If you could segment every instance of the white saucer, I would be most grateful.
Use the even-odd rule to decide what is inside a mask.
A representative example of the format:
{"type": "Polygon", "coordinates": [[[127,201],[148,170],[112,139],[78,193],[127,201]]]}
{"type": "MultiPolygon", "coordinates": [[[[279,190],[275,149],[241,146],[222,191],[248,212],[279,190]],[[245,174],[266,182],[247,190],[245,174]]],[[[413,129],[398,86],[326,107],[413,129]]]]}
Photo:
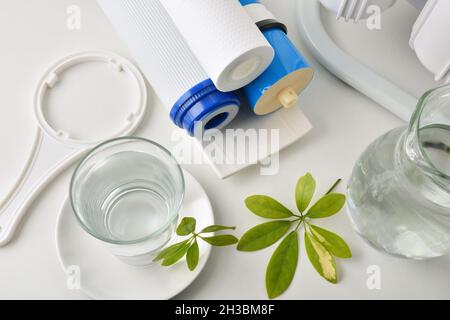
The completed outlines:
{"type": "MultiPolygon", "coordinates": [[[[57,220],[56,235],[56,243],[59,260],[66,274],[72,276],[75,269],[80,275],[75,275],[79,282],[79,289],[86,294],[95,299],[104,300],[116,300],[120,299],[127,300],[163,300],[172,298],[191,284],[203,269],[210,255],[211,246],[199,240],[200,254],[199,264],[193,273],[189,270],[184,259],[172,267],[166,268],[157,264],[144,268],[140,268],[127,265],[109,253],[104,245],[84,231],[78,223],[73,212],[68,199],[66,199],[57,220]]],[[[184,170],[186,186],[186,192],[180,216],[188,215],[197,218],[197,230],[215,223],[212,208],[207,195],[201,186],[191,174],[184,170]]]]}

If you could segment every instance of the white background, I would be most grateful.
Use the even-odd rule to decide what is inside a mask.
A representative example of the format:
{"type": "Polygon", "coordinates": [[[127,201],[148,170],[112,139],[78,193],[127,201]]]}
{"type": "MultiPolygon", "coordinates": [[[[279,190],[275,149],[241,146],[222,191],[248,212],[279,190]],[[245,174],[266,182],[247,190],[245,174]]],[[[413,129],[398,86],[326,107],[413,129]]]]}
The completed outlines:
{"type": "MultiPolygon", "coordinates": [[[[319,66],[301,45],[296,28],[296,0],[266,0],[266,4],[277,17],[288,25],[291,39],[300,47],[316,69],[315,81],[301,97],[301,106],[313,124],[315,129],[299,142],[282,152],[280,173],[270,177],[260,176],[258,168],[254,167],[221,182],[207,165],[186,166],[202,184],[210,197],[218,223],[238,226],[238,234],[259,223],[260,219],[250,214],[243,204],[244,197],[253,194],[269,194],[295,209],[293,191],[297,178],[310,170],[318,180],[319,191],[324,191],[337,177],[347,178],[357,157],[371,141],[388,130],[403,123],[376,104],[347,86],[319,66]]],[[[32,95],[37,81],[48,65],[66,54],[85,49],[105,49],[130,56],[93,0],[0,0],[0,194],[5,194],[22,168],[32,142],[34,125],[32,109],[32,95]],[[72,4],[80,6],[82,13],[82,30],[71,31],[66,28],[66,7],[72,4]]],[[[352,230],[345,212],[332,218],[321,221],[321,225],[343,235],[353,249],[354,259],[337,261],[341,280],[338,285],[329,284],[318,276],[308,261],[301,243],[299,267],[291,287],[282,297],[288,299],[333,299],[450,298],[450,257],[424,262],[416,262],[397,259],[376,251],[360,239],[352,230]],[[367,269],[371,264],[380,266],[382,274],[382,289],[373,291],[366,288],[367,269]]],[[[56,215],[67,192],[71,169],[51,184],[32,205],[16,237],[10,245],[0,249],[0,299],[20,298],[59,299],[88,298],[81,293],[67,289],[65,275],[57,259],[54,236],[56,215]]],[[[436,85],[408,47],[409,34],[417,12],[402,0],[383,17],[382,31],[368,31],[363,24],[336,23],[331,15],[325,13],[325,20],[331,34],[341,46],[416,96],[436,85]]],[[[264,283],[265,268],[271,253],[271,249],[249,254],[227,248],[214,250],[205,269],[194,284],[176,298],[183,299],[262,299],[266,297],[264,283]]],[[[151,91],[150,102],[151,109],[137,134],[157,141],[170,148],[170,124],[163,106],[151,91]]]]}

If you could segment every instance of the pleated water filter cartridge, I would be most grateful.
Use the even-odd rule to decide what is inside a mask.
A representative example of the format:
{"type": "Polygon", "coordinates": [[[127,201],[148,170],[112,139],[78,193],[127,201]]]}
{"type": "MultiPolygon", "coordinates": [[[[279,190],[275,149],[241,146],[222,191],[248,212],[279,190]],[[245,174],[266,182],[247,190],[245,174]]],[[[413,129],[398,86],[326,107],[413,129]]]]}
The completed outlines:
{"type": "Polygon", "coordinates": [[[239,111],[240,103],[238,96],[232,92],[225,93],[218,90],[205,71],[159,0],[98,0],[99,4],[122,39],[125,43],[149,82],[164,104],[169,108],[172,121],[179,127],[185,129],[191,136],[198,132],[210,129],[221,129],[230,123],[235,117],[239,111]]]}
{"type": "Polygon", "coordinates": [[[258,77],[271,63],[274,57],[274,50],[265,38],[241,5],[238,0],[163,0],[161,2],[165,8],[208,75],[219,90],[226,92],[240,89],[258,77]]]}
{"type": "Polygon", "coordinates": [[[248,14],[264,35],[267,40],[275,50],[275,57],[272,63],[264,73],[251,83],[244,88],[245,95],[250,104],[257,115],[264,115],[272,112],[282,107],[288,108],[296,105],[300,94],[309,84],[313,77],[313,70],[295,46],[287,36],[287,28],[273,16],[259,0],[240,0],[241,5],[245,8],[248,14]]]}

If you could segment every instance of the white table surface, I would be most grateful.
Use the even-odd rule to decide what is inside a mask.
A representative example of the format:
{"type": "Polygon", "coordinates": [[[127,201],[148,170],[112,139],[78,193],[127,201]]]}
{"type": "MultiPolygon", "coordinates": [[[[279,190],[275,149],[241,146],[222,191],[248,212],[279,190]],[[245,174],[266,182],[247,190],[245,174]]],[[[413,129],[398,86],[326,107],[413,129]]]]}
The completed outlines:
{"type": "MultiPolygon", "coordinates": [[[[252,194],[268,194],[295,208],[293,192],[297,178],[309,170],[317,177],[320,190],[324,190],[338,177],[347,178],[357,157],[371,141],[388,130],[403,123],[376,104],[347,86],[319,66],[301,45],[296,28],[296,0],[265,0],[266,5],[290,27],[290,36],[302,49],[317,70],[314,82],[301,98],[302,107],[314,126],[314,130],[305,138],[281,153],[281,168],[276,176],[260,176],[258,168],[254,167],[221,182],[207,165],[186,166],[202,184],[210,197],[218,223],[238,226],[238,234],[259,223],[259,219],[248,212],[242,203],[245,197],[252,194]]],[[[71,52],[88,49],[105,49],[129,56],[126,50],[93,0],[0,0],[0,178],[0,194],[5,194],[22,168],[32,142],[34,123],[31,101],[35,83],[49,63],[71,52]],[[66,8],[72,4],[78,5],[82,11],[82,30],[72,32],[66,28],[66,8]]],[[[352,231],[347,215],[343,212],[335,217],[323,221],[322,225],[342,235],[349,242],[354,254],[354,259],[337,262],[341,279],[338,285],[329,284],[320,278],[310,264],[301,245],[299,265],[292,287],[281,297],[287,299],[347,299],[450,298],[450,256],[423,262],[406,261],[388,256],[371,248],[352,231]],[[381,290],[369,290],[366,285],[367,267],[375,264],[381,268],[381,290]]],[[[54,232],[57,212],[67,192],[71,169],[68,170],[51,184],[32,205],[16,237],[10,245],[0,249],[0,299],[87,299],[81,292],[67,290],[65,275],[57,260],[54,232]]],[[[419,64],[407,45],[408,37],[416,12],[401,0],[397,7],[383,17],[383,30],[370,32],[362,25],[336,23],[331,15],[323,14],[333,38],[350,52],[417,96],[428,88],[434,86],[431,75],[419,64]]],[[[264,284],[265,268],[272,250],[248,254],[226,248],[214,250],[204,271],[192,285],[176,298],[184,299],[266,299],[264,284]]],[[[137,134],[157,141],[170,148],[169,122],[163,112],[149,112],[143,125],[137,134]]],[[[149,104],[155,111],[163,107],[152,92],[149,104]]]]}

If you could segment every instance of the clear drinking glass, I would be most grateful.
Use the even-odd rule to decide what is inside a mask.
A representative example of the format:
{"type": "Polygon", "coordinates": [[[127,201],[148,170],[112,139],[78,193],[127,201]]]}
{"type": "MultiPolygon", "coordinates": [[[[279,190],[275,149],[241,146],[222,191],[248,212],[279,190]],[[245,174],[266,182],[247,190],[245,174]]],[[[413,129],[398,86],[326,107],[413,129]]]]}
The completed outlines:
{"type": "Polygon", "coordinates": [[[442,256],[450,251],[450,85],[427,92],[421,99],[408,128],[400,128],[392,130],[372,143],[362,155],[355,166],[348,186],[348,214],[357,232],[374,246],[391,254],[412,259],[424,259],[442,256]]]}
{"type": "Polygon", "coordinates": [[[169,152],[161,146],[151,141],[140,138],[121,138],[108,141],[94,148],[78,165],[73,175],[70,190],[71,203],[77,219],[85,231],[104,243],[113,254],[128,264],[140,266],[151,264],[156,253],[163,247],[170,242],[173,236],[184,194],[184,179],[182,170],[177,162],[169,152]]]}

